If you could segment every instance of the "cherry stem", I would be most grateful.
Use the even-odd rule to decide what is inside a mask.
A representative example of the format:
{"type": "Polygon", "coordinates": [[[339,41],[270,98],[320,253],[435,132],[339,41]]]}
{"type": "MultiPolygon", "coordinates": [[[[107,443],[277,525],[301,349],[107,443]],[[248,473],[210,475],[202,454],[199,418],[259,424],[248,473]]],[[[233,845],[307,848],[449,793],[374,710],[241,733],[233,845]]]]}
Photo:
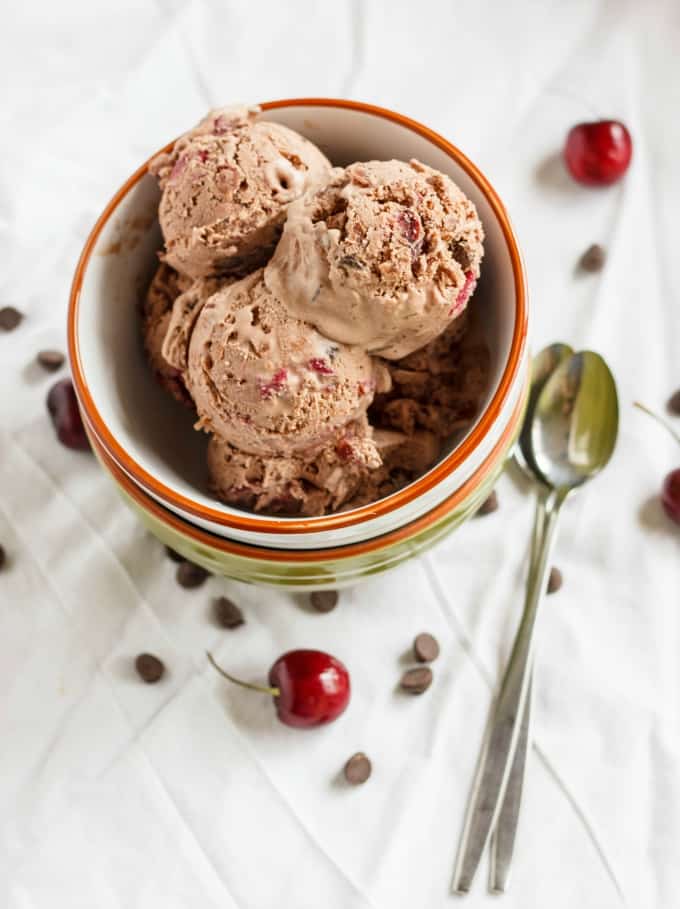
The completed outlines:
{"type": "Polygon", "coordinates": [[[243,681],[231,675],[218,665],[210,652],[205,651],[209,661],[219,674],[229,681],[242,687],[262,693],[271,695],[273,697],[279,697],[280,693],[280,689],[276,687],[269,687],[243,681]]]}
{"type": "Polygon", "coordinates": [[[639,402],[635,401],[633,405],[653,418],[668,431],[671,436],[680,444],[680,435],[662,418],[643,404],[639,402]]]}

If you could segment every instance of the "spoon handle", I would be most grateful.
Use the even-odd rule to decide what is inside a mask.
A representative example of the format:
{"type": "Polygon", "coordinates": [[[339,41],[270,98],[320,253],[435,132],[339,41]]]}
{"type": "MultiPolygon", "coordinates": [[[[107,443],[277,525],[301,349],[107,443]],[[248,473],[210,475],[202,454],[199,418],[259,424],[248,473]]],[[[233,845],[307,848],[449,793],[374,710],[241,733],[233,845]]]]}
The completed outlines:
{"type": "Polygon", "coordinates": [[[508,884],[520,814],[526,773],[527,759],[531,746],[531,704],[533,693],[533,668],[521,721],[519,737],[500,812],[491,838],[490,851],[489,890],[494,893],[504,893],[508,884]]]}
{"type": "MultiPolygon", "coordinates": [[[[521,806],[528,752],[531,746],[531,725],[533,678],[533,664],[530,670],[529,688],[522,717],[519,736],[500,812],[491,838],[489,888],[493,892],[500,893],[506,890],[512,860],[521,806]]],[[[536,555],[543,528],[547,489],[538,488],[531,544],[527,584],[530,584],[536,567],[536,555]]]]}
{"type": "Polygon", "coordinates": [[[524,611],[502,685],[483,744],[461,840],[452,887],[454,893],[464,893],[469,891],[483,852],[500,810],[519,737],[522,717],[528,693],[535,623],[548,572],[550,554],[554,542],[560,508],[567,494],[558,489],[550,493],[546,500],[546,512],[536,556],[535,571],[529,581],[524,611]]]}

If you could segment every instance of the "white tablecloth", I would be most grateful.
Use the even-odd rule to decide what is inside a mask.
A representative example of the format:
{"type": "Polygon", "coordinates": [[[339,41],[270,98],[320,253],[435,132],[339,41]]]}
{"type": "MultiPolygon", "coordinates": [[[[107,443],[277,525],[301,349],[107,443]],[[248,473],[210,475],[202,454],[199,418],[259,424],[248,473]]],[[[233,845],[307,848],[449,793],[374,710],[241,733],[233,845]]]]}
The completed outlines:
{"type": "Polygon", "coordinates": [[[383,0],[340,2],[35,2],[13,3],[0,35],[3,101],[0,107],[0,300],[27,313],[21,328],[0,338],[0,537],[10,561],[0,576],[0,904],[7,909],[191,909],[195,907],[373,909],[450,906],[448,885],[481,734],[521,605],[531,507],[527,493],[506,476],[499,484],[501,511],[471,523],[418,560],[343,595],[332,615],[313,615],[300,597],[250,588],[216,578],[194,593],[179,589],[160,546],[143,531],[91,458],[59,447],[45,415],[45,393],[52,380],[32,363],[39,348],[65,346],[65,315],[70,278],[83,240],[106,199],[142,158],[219,103],[308,95],[352,96],[398,109],[446,134],[482,166],[508,204],[523,244],[531,287],[534,346],[558,339],[599,350],[609,359],[620,386],[620,443],[610,469],[567,508],[555,558],[565,575],[565,586],[547,605],[540,634],[535,746],[511,890],[500,902],[486,894],[484,873],[465,904],[523,909],[605,909],[619,905],[673,908],[680,898],[680,691],[679,530],[664,518],[656,497],[662,475],[680,462],[677,446],[630,404],[638,396],[658,409],[679,381],[680,283],[677,254],[680,195],[678,92],[679,15],[676,3],[383,0]],[[349,663],[355,688],[351,708],[338,724],[306,734],[278,725],[268,700],[224,685],[205,664],[206,646],[244,677],[260,677],[280,651],[301,645],[328,649],[349,663]],[[624,118],[636,140],[633,166],[624,184],[605,191],[577,188],[555,157],[571,124],[598,115],[624,118]],[[394,695],[404,653],[418,630],[431,630],[443,644],[432,689],[416,700],[394,695]],[[231,634],[209,622],[211,597],[227,593],[244,608],[248,624],[231,634]],[[358,749],[371,755],[375,774],[364,787],[349,790],[337,778],[345,758],[358,749]],[[145,687],[135,679],[130,660],[143,649],[160,654],[170,669],[163,683],[145,687]],[[595,240],[608,248],[607,268],[595,276],[575,273],[576,258],[595,240]]]}

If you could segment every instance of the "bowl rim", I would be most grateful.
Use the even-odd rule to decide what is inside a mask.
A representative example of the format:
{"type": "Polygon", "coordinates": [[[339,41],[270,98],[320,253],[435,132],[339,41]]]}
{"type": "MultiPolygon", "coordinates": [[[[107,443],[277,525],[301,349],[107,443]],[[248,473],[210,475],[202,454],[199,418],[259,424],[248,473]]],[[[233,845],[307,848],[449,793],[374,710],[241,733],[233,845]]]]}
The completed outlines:
{"type": "Polygon", "coordinates": [[[427,512],[392,530],[369,539],[334,547],[298,550],[269,548],[222,537],[192,523],[164,506],[137,484],[117,463],[107,451],[86,418],[85,423],[92,446],[117,485],[144,511],[150,513],[163,524],[203,545],[238,557],[273,562],[311,563],[340,560],[363,555],[407,540],[427,529],[449,513],[482,484],[497,464],[504,450],[510,443],[522,420],[528,395],[530,376],[527,370],[524,386],[506,426],[492,449],[470,477],[443,500],[427,512]]]}
{"type": "Polygon", "coordinates": [[[112,434],[100,414],[90,393],[83,370],[77,329],[79,305],[84,276],[100,234],[122,200],[147,173],[150,161],[159,153],[171,149],[175,139],[150,157],[128,178],[109,201],[88,236],[76,267],[70,293],[67,330],[69,356],[76,393],[98,439],[109,455],[135,482],[156,497],[185,513],[227,528],[274,535],[329,531],[353,526],[388,514],[408,504],[433,488],[455,470],[478,448],[501,411],[521,367],[527,338],[527,285],[523,259],[506,209],[487,178],[458,148],[439,134],[413,119],[379,106],[352,100],[310,97],[278,100],[260,103],[262,111],[293,107],[320,107],[345,109],[386,119],[414,132],[444,152],[462,168],[487,200],[499,224],[510,255],[515,289],[515,321],[509,355],[497,388],[491,400],[466,438],[428,472],[405,487],[375,502],[346,512],[305,518],[265,517],[236,512],[232,513],[200,504],[168,487],[146,471],[120,444],[112,434]]]}

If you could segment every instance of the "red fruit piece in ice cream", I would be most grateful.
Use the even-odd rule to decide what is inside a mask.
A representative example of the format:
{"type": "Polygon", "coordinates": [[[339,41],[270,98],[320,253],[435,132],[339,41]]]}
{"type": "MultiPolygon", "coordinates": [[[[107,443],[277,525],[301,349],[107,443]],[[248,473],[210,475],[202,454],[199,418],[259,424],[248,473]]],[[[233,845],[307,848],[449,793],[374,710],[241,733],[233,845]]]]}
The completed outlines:
{"type": "Polygon", "coordinates": [[[260,394],[263,399],[267,399],[278,393],[286,386],[287,380],[287,371],[285,368],[281,368],[274,374],[269,382],[260,385],[260,394]]]}

